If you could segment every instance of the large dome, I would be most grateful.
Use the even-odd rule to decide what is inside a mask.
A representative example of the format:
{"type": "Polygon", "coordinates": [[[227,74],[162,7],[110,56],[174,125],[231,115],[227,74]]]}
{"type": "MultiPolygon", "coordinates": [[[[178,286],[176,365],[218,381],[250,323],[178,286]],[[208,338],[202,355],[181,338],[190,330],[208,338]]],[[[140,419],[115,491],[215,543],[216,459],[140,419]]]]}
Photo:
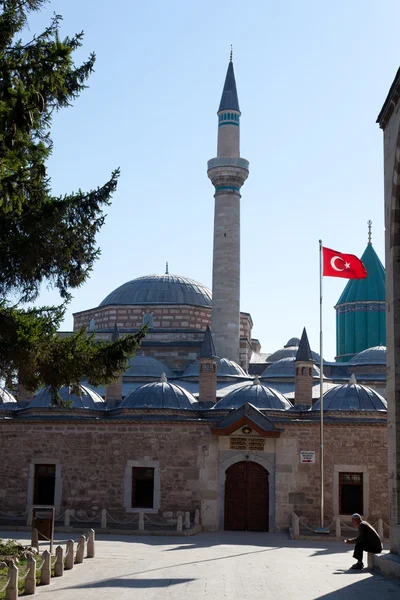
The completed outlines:
{"type": "Polygon", "coordinates": [[[355,355],[348,364],[357,365],[376,365],[380,364],[382,365],[386,365],[386,346],[378,346],[372,347],[364,350],[355,355]]]}
{"type": "MultiPolygon", "coordinates": [[[[353,375],[348,384],[335,386],[326,392],[323,397],[323,402],[324,410],[342,410],[349,411],[356,410],[379,411],[387,411],[387,402],[381,395],[371,388],[357,383],[353,375]]],[[[320,402],[319,400],[313,405],[312,410],[320,410],[320,402]]]]}
{"type": "Polygon", "coordinates": [[[124,305],[183,304],[207,307],[211,307],[211,290],[199,283],[191,279],[180,276],[168,274],[162,275],[151,275],[140,277],[125,283],[113,291],[101,302],[99,306],[116,305],[124,305]]]}

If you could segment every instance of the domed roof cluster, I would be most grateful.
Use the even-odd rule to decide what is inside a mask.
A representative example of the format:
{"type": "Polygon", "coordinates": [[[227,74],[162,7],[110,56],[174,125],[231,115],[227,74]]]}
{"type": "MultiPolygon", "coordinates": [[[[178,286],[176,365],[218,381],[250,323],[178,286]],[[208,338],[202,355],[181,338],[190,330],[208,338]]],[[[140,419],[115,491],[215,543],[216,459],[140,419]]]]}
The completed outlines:
{"type": "Polygon", "coordinates": [[[137,388],[124,399],[118,408],[141,408],[164,409],[192,409],[194,404],[196,404],[196,400],[193,395],[178,385],[168,382],[164,374],[159,382],[146,384],[137,388]]]}
{"type": "Polygon", "coordinates": [[[161,275],[150,275],[141,277],[127,282],[112,291],[98,306],[118,305],[185,304],[206,307],[211,307],[211,290],[200,283],[188,278],[176,275],[167,274],[161,275]]]}
{"type": "MultiPolygon", "coordinates": [[[[217,377],[227,377],[244,378],[249,379],[249,375],[244,371],[242,367],[235,362],[230,360],[226,358],[216,358],[217,368],[217,377]]],[[[197,360],[187,367],[181,378],[192,377],[199,377],[200,367],[200,362],[201,361],[197,360]]]]}
{"type": "Polygon", "coordinates": [[[292,407],[292,404],[280,393],[274,389],[261,384],[257,378],[252,382],[237,389],[229,393],[214,406],[212,410],[223,409],[234,409],[238,408],[248,402],[260,410],[286,410],[292,407]]]}
{"type": "Polygon", "coordinates": [[[365,349],[353,357],[348,363],[354,365],[386,365],[386,346],[379,345],[381,346],[377,346],[365,349]]]}
{"type": "MultiPolygon", "coordinates": [[[[102,409],[106,406],[105,402],[101,396],[93,390],[85,386],[80,385],[79,388],[80,394],[78,395],[72,392],[71,388],[67,386],[64,386],[58,391],[59,395],[63,401],[71,403],[71,408],[98,409],[98,408],[102,409]]],[[[38,392],[29,403],[29,408],[44,408],[53,407],[50,387],[46,387],[38,392]]]]}
{"type": "MultiPolygon", "coordinates": [[[[342,385],[338,385],[332,388],[325,393],[323,399],[323,404],[324,410],[337,410],[350,411],[355,410],[360,411],[387,411],[387,402],[380,394],[371,388],[363,385],[357,384],[356,379],[352,376],[348,384],[342,385]]],[[[311,409],[313,410],[320,410],[320,401],[318,400],[311,409]]]]}
{"type": "Polygon", "coordinates": [[[8,410],[16,408],[17,404],[17,402],[13,395],[5,389],[4,388],[0,388],[0,410],[3,409],[8,410]]]}
{"type": "MultiPolygon", "coordinates": [[[[274,352],[268,356],[266,362],[269,363],[273,363],[285,358],[296,357],[299,347],[300,343],[300,338],[292,337],[294,338],[289,339],[287,343],[284,347],[274,352]]],[[[314,360],[318,365],[320,361],[320,357],[318,353],[311,351],[312,356],[314,360]]]]}
{"type": "Polygon", "coordinates": [[[137,355],[130,359],[128,368],[124,374],[125,376],[136,377],[154,377],[159,379],[164,372],[167,377],[173,377],[173,375],[169,368],[162,362],[152,357],[143,355],[137,355]]]}
{"type": "MultiPolygon", "coordinates": [[[[293,379],[295,376],[295,372],[296,356],[289,356],[276,361],[267,367],[263,372],[259,378],[265,379],[270,378],[289,378],[293,379]]],[[[313,378],[320,378],[320,370],[314,363],[312,369],[312,374],[313,378]]]]}

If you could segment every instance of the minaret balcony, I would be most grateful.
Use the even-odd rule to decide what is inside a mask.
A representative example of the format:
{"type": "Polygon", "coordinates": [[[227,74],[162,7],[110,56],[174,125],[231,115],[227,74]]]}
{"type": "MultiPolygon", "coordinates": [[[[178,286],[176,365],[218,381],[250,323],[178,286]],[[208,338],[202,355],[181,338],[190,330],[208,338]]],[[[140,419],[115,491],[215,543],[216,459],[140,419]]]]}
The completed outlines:
{"type": "Polygon", "coordinates": [[[208,170],[215,168],[228,166],[239,167],[248,171],[249,171],[249,161],[243,158],[237,157],[233,158],[227,157],[218,157],[212,159],[208,161],[208,170]]]}

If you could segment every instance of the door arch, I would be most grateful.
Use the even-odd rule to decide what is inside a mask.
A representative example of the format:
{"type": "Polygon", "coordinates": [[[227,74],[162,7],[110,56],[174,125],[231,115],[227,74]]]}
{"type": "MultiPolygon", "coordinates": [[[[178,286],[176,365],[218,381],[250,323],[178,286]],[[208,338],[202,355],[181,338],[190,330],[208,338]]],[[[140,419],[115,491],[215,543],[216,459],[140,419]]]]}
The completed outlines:
{"type": "Polygon", "coordinates": [[[269,473],[263,466],[258,463],[251,461],[241,461],[235,463],[225,470],[224,525],[224,530],[261,531],[268,531],[269,519],[269,473]]]}

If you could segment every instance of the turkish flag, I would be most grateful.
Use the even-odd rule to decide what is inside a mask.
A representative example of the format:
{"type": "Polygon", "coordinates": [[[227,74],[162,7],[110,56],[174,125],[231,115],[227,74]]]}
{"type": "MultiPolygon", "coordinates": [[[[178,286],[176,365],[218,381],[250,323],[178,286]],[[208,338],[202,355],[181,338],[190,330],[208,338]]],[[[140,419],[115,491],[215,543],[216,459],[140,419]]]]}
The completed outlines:
{"type": "Polygon", "coordinates": [[[323,254],[323,276],[339,277],[349,279],[361,279],[367,277],[367,272],[362,261],[354,255],[341,253],[331,249],[324,247],[322,248],[323,254]]]}

